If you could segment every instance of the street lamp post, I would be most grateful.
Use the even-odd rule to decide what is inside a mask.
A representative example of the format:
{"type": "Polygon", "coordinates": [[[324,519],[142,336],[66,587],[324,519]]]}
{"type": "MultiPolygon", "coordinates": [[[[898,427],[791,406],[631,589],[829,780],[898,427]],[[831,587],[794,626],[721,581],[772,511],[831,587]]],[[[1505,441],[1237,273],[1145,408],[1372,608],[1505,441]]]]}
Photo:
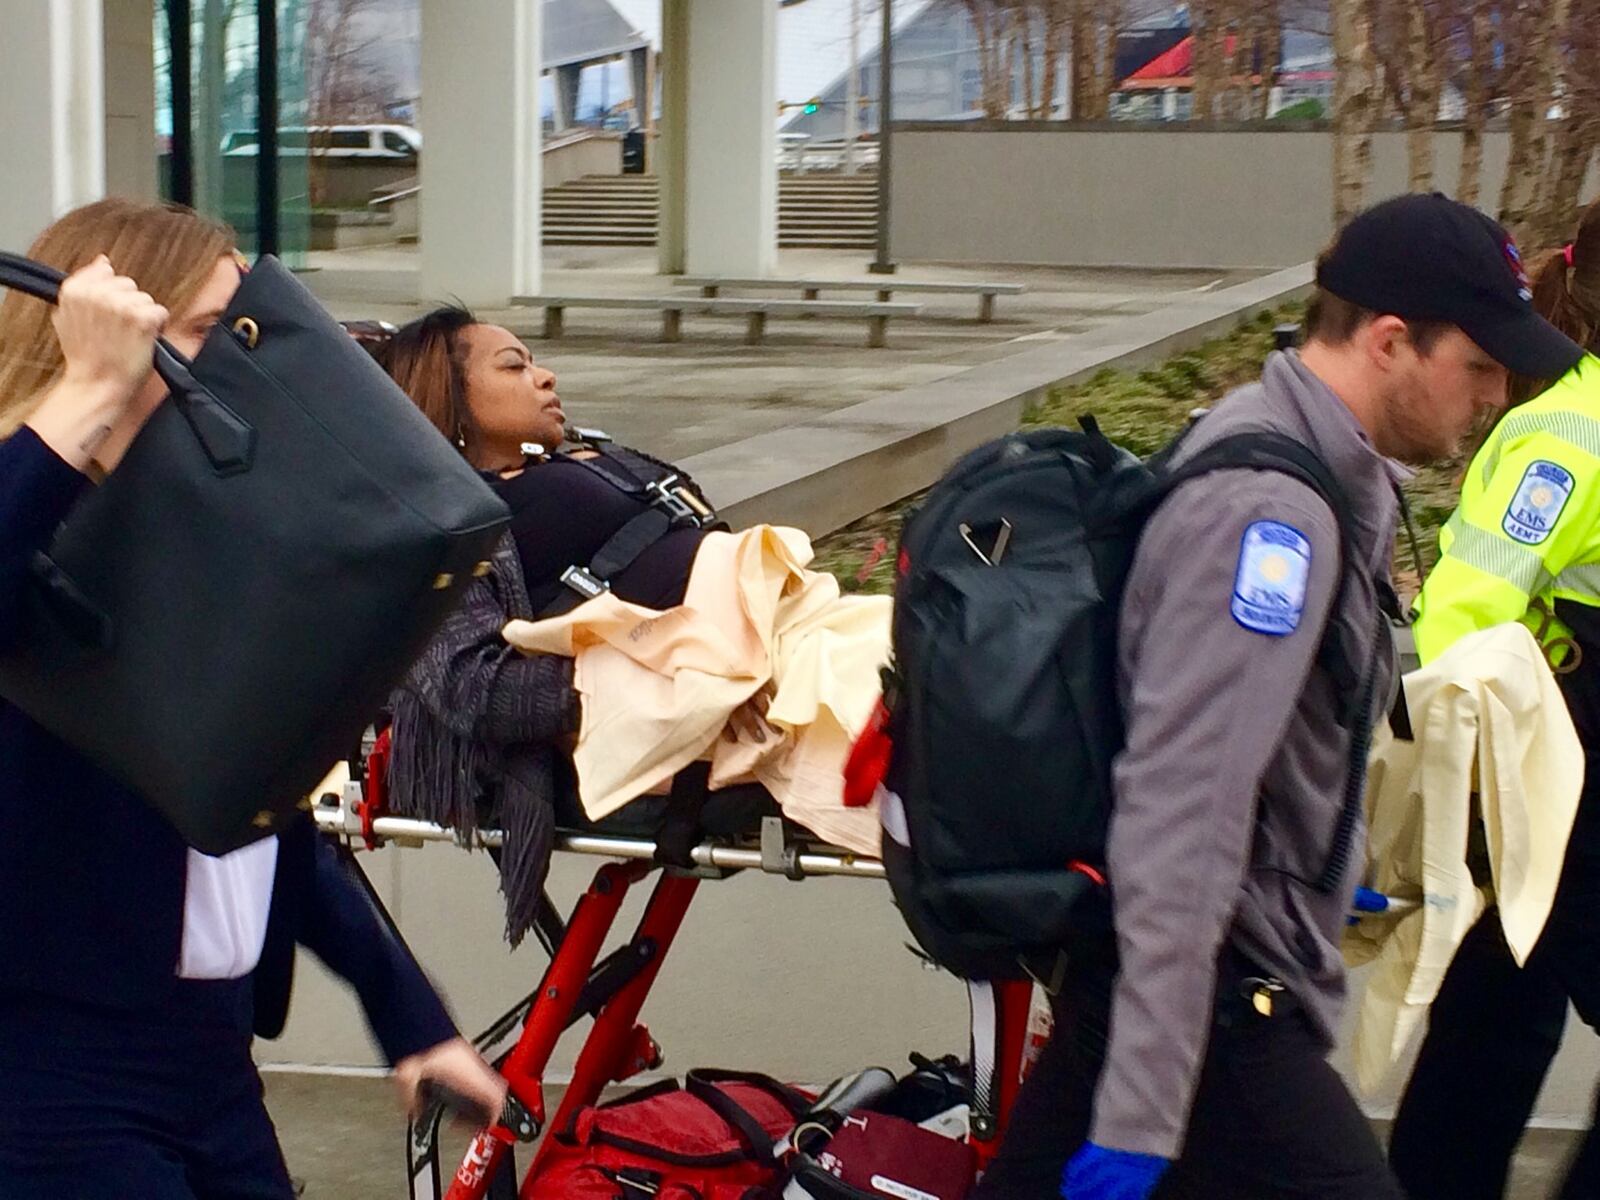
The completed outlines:
{"type": "Polygon", "coordinates": [[[868,266],[871,274],[894,274],[897,268],[890,256],[890,221],[889,194],[891,165],[892,85],[892,0],[881,0],[882,29],[879,59],[879,141],[876,259],[868,266]]]}
{"type": "Polygon", "coordinates": [[[193,115],[191,73],[192,65],[192,13],[189,0],[166,0],[170,107],[172,128],[169,155],[169,199],[191,208],[195,204],[193,115]]]}
{"type": "Polygon", "coordinates": [[[263,256],[280,254],[279,121],[279,76],[277,7],[275,2],[260,2],[257,12],[258,56],[257,82],[258,136],[256,167],[257,253],[263,256]]]}
{"type": "Polygon", "coordinates": [[[843,170],[848,177],[856,173],[856,158],[860,101],[860,34],[861,0],[851,0],[849,43],[849,60],[843,129],[844,133],[843,170]]]}

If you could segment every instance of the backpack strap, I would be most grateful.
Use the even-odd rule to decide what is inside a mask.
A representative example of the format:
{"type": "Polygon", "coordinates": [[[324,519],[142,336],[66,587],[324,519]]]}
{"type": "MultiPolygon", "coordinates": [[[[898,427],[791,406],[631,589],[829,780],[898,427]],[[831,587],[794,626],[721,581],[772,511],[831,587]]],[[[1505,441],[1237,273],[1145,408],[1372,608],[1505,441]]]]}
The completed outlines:
{"type": "MultiPolygon", "coordinates": [[[[1354,515],[1346,492],[1319,457],[1304,444],[1270,430],[1229,435],[1199,452],[1193,459],[1163,476],[1162,497],[1184,482],[1216,470],[1246,468],[1271,470],[1292,476],[1316,491],[1332,512],[1339,530],[1341,565],[1339,580],[1318,650],[1318,663],[1328,672],[1344,702],[1340,724],[1350,730],[1350,750],[1336,831],[1323,870],[1310,885],[1321,894],[1331,894],[1342,880],[1355,849],[1355,836],[1363,810],[1367,760],[1372,742],[1374,702],[1388,624],[1400,609],[1391,587],[1379,580],[1379,636],[1364,666],[1356,667],[1337,620],[1347,582],[1356,569],[1354,515]]],[[[1394,716],[1409,729],[1402,687],[1394,716]]]]}
{"type": "Polygon", "coordinates": [[[1362,670],[1348,650],[1336,618],[1344,598],[1347,580],[1356,565],[1353,509],[1341,484],[1314,451],[1292,438],[1269,430],[1228,435],[1200,451],[1194,458],[1163,475],[1161,493],[1162,499],[1182,483],[1219,470],[1234,469],[1270,470],[1296,478],[1317,493],[1334,515],[1339,534],[1341,566],[1338,582],[1318,652],[1318,663],[1328,672],[1344,702],[1339,724],[1353,729],[1362,716],[1362,670]]]}

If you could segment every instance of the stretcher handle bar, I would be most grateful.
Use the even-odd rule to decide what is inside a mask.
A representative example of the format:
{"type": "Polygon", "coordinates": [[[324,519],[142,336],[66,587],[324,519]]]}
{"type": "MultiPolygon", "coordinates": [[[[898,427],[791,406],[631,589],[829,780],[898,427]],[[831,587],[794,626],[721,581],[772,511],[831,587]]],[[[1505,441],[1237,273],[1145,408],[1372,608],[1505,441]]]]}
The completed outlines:
{"type": "MultiPolygon", "coordinates": [[[[465,835],[430,822],[406,818],[380,817],[373,822],[372,831],[377,837],[399,841],[447,842],[481,848],[493,848],[502,845],[503,835],[499,830],[479,830],[465,835]]],[[[626,860],[651,860],[656,856],[656,843],[648,839],[557,832],[556,848],[567,852],[626,860]]],[[[800,874],[884,880],[885,872],[882,861],[841,852],[832,853],[813,851],[796,856],[800,874]]],[[[761,851],[702,842],[691,850],[695,866],[732,870],[765,870],[761,851]]],[[[340,836],[359,836],[361,827],[350,828],[351,816],[345,807],[318,806],[313,810],[319,830],[340,836]]]]}
{"type": "MultiPolygon", "coordinates": [[[[466,835],[426,821],[383,816],[373,822],[373,832],[380,837],[403,841],[438,841],[488,848],[499,847],[504,837],[499,830],[480,830],[466,835]]],[[[557,833],[556,848],[566,852],[628,860],[652,860],[656,854],[656,844],[651,840],[585,834],[557,833]]],[[[880,860],[839,853],[810,852],[797,855],[799,871],[805,875],[885,879],[885,868],[880,860]]],[[[767,872],[760,850],[701,843],[693,848],[692,857],[696,866],[733,870],[751,870],[767,872]]],[[[319,830],[342,836],[358,836],[361,827],[349,828],[344,808],[319,807],[314,810],[319,830]]],[[[1397,915],[1415,910],[1421,905],[1416,900],[1389,898],[1386,913],[1397,915]]]]}
{"type": "MultiPolygon", "coordinates": [[[[882,880],[886,878],[885,869],[880,860],[843,853],[812,852],[796,855],[797,871],[803,875],[850,877],[882,880]]],[[[557,848],[576,853],[628,859],[652,859],[656,851],[656,844],[649,840],[581,834],[557,834],[557,848]]],[[[712,843],[702,843],[692,848],[692,859],[696,866],[735,870],[752,870],[781,874],[765,867],[761,850],[725,846],[712,843]]]]}

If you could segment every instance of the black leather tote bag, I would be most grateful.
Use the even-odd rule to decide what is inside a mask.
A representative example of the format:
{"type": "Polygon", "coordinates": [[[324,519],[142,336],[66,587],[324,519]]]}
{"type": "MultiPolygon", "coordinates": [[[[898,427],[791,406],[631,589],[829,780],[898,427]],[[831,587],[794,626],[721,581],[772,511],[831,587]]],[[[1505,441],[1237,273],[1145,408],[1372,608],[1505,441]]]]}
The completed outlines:
{"type": "MultiPolygon", "coordinates": [[[[397,387],[282,265],[268,257],[248,272],[223,319],[192,362],[159,342],[155,365],[170,392],[115,471],[83,497],[33,567],[23,629],[14,650],[0,656],[0,695],[146,798],[195,848],[217,855],[279,829],[333,763],[352,746],[505,528],[507,509],[397,387]]],[[[0,253],[0,284],[54,302],[62,275],[28,260],[0,253]]]]}

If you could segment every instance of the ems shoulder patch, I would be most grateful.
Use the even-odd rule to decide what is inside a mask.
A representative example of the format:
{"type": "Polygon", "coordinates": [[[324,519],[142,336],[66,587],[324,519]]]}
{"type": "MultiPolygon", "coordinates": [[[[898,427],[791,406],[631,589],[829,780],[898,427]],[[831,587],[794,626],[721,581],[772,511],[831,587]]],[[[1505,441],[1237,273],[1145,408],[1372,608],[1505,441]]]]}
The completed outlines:
{"type": "Polygon", "coordinates": [[[1289,525],[1274,521],[1257,521],[1248,526],[1243,536],[1231,603],[1231,614],[1243,628],[1270,636],[1288,636],[1298,628],[1304,609],[1312,555],[1310,542],[1300,531],[1289,525]]]}
{"type": "Polygon", "coordinates": [[[1574,489],[1574,478],[1569,471],[1553,462],[1541,460],[1529,464],[1501,522],[1504,532],[1515,541],[1527,545],[1539,545],[1549,537],[1574,489]]]}

